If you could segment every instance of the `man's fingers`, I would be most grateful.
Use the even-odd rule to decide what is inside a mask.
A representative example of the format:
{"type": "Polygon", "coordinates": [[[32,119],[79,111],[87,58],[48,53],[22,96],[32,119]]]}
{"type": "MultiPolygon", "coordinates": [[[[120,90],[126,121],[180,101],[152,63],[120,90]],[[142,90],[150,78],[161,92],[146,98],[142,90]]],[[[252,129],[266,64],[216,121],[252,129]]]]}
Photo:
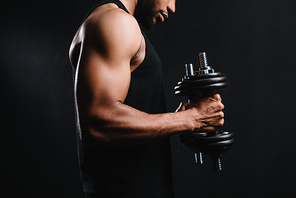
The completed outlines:
{"type": "Polygon", "coordinates": [[[216,113],[217,114],[213,117],[203,121],[203,128],[210,127],[220,127],[224,125],[224,114],[221,110],[220,112],[216,113]]]}
{"type": "Polygon", "coordinates": [[[224,119],[224,112],[222,111],[220,111],[216,113],[218,115],[216,115],[218,119],[221,118],[219,119],[224,119]]]}
{"type": "Polygon", "coordinates": [[[223,118],[218,121],[210,123],[205,124],[205,126],[200,128],[199,132],[200,131],[207,132],[212,132],[217,130],[224,125],[224,120],[223,118]]]}
{"type": "Polygon", "coordinates": [[[219,94],[215,94],[211,97],[214,99],[221,102],[222,100],[221,96],[219,94]]]}
{"type": "Polygon", "coordinates": [[[217,103],[219,104],[213,104],[213,105],[208,107],[206,111],[208,113],[213,113],[222,112],[223,108],[224,110],[224,105],[221,103],[217,103]]]}

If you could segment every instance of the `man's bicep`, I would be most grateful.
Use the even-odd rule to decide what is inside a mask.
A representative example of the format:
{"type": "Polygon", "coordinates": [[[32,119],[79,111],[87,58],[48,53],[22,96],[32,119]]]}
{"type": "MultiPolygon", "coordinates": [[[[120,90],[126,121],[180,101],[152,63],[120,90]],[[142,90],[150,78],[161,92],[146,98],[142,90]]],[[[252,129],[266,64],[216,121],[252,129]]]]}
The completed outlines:
{"type": "Polygon", "coordinates": [[[87,56],[82,56],[81,61],[79,66],[78,77],[77,93],[80,98],[85,100],[93,106],[93,105],[97,106],[98,105],[102,106],[110,104],[117,101],[124,101],[128,91],[130,80],[130,68],[128,60],[111,60],[105,57],[96,52],[88,52],[87,56]]]}
{"type": "MultiPolygon", "coordinates": [[[[90,20],[85,23],[85,35],[81,53],[79,64],[80,86],[77,87],[81,90],[86,89],[88,92],[81,96],[81,98],[87,98],[92,105],[100,105],[100,106],[119,101],[123,102],[127,94],[130,82],[131,68],[130,62],[141,46],[142,39],[142,35],[139,28],[135,22],[130,16],[120,12],[114,12],[113,15],[103,16],[111,20],[109,23],[101,23],[94,20],[90,20]],[[116,16],[118,18],[112,18],[116,16]]],[[[78,78],[78,84],[79,82],[79,76],[78,78]]]]}

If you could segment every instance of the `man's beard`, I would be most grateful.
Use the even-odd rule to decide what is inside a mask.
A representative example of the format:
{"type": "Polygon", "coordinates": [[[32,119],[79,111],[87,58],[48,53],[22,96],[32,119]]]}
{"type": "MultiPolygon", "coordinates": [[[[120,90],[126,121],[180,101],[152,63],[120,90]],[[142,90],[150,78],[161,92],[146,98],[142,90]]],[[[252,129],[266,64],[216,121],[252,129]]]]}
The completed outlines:
{"type": "Polygon", "coordinates": [[[143,27],[149,30],[151,30],[153,29],[155,25],[154,20],[153,20],[156,14],[155,10],[156,0],[154,0],[151,2],[147,2],[147,0],[140,0],[138,5],[138,9],[137,13],[136,18],[137,19],[139,23],[141,23],[143,27]]]}

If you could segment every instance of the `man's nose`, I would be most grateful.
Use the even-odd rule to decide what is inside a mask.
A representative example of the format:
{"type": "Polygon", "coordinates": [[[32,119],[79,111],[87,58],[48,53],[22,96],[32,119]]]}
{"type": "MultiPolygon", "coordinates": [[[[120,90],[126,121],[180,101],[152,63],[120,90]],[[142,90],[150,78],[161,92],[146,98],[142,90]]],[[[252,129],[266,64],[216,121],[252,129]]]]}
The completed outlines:
{"type": "Polygon", "coordinates": [[[176,0],[171,0],[167,6],[169,14],[170,13],[175,13],[175,4],[176,0]]]}

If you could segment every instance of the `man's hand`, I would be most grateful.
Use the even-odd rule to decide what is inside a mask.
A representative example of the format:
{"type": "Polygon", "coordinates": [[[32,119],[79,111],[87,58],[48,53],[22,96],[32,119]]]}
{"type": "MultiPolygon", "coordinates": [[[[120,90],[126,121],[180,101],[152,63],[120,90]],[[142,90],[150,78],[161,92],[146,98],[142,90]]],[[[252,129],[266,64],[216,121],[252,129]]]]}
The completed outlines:
{"type": "Polygon", "coordinates": [[[220,94],[216,94],[210,97],[196,98],[192,98],[191,102],[190,103],[186,102],[183,102],[176,111],[190,111],[190,117],[188,117],[188,121],[193,123],[192,124],[195,132],[196,131],[209,132],[217,130],[219,127],[223,126],[224,122],[224,113],[221,111],[224,109],[224,105],[222,104],[220,94]]]}

